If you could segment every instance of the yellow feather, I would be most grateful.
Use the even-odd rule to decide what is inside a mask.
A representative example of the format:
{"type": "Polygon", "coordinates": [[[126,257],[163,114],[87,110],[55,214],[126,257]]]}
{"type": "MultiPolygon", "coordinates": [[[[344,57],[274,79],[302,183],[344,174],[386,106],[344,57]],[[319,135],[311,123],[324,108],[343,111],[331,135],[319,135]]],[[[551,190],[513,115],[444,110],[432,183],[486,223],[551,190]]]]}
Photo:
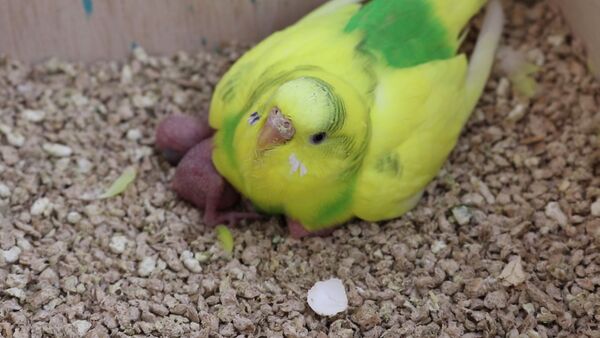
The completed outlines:
{"type": "MultiPolygon", "coordinates": [[[[288,29],[274,34],[248,52],[233,66],[216,87],[211,104],[210,125],[217,130],[213,160],[218,171],[259,208],[267,212],[282,213],[302,223],[309,231],[333,226],[354,217],[375,221],[397,217],[414,207],[427,184],[434,178],[452,149],[482,90],[488,76],[502,26],[502,14],[496,6],[495,18],[485,33],[491,40],[478,46],[470,64],[464,54],[407,68],[393,68],[379,59],[374,63],[371,55],[357,52],[356,47],[363,37],[358,31],[352,33],[344,32],[343,28],[362,6],[356,0],[336,0],[322,6],[288,29]],[[291,119],[297,130],[293,139],[274,151],[257,152],[256,141],[266,113],[275,104],[291,119]],[[344,122],[321,147],[309,143],[310,135],[322,125],[327,125],[333,117],[323,112],[330,108],[323,105],[323,92],[340,97],[343,103],[344,122]],[[315,90],[319,80],[329,84],[332,92],[315,90]],[[254,111],[264,117],[254,125],[247,119],[254,111]]],[[[483,4],[485,0],[463,0],[459,6],[456,1],[430,0],[440,18],[457,44],[462,26],[483,4]]]]}

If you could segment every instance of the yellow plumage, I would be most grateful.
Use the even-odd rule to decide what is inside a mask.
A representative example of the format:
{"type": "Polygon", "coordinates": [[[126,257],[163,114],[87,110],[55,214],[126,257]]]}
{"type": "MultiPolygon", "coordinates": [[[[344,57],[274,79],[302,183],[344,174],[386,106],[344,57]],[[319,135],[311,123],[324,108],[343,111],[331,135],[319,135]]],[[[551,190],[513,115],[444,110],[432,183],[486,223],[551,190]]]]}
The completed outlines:
{"type": "MultiPolygon", "coordinates": [[[[459,134],[480,96],[488,76],[502,25],[502,12],[497,2],[481,34],[490,39],[480,39],[470,65],[464,55],[434,56],[421,51],[438,51],[429,45],[427,34],[422,39],[423,49],[417,39],[403,41],[414,47],[414,54],[402,54],[403,42],[382,39],[373,23],[381,17],[385,20],[406,20],[406,27],[410,26],[411,17],[403,12],[404,7],[431,17],[430,36],[439,37],[440,26],[444,29],[444,47],[454,53],[458,46],[463,25],[486,3],[482,0],[422,0],[429,8],[412,0],[396,0],[391,7],[398,15],[386,15],[383,0],[375,0],[368,6],[359,1],[339,0],[327,3],[294,25],[271,36],[244,55],[227,73],[216,88],[211,105],[210,125],[217,130],[213,161],[220,173],[261,210],[274,213],[282,213],[300,222],[309,230],[323,229],[343,222],[352,217],[375,221],[397,217],[410,209],[417,203],[424,188],[437,173],[455,144],[459,134]],[[268,111],[276,106],[293,122],[295,133],[290,141],[266,152],[258,151],[256,141],[265,123],[268,111]],[[315,145],[314,137],[323,129],[327,139],[315,145]],[[250,117],[254,112],[262,118],[255,124],[250,117]]],[[[398,37],[406,36],[412,32],[399,32],[398,37]]]]}

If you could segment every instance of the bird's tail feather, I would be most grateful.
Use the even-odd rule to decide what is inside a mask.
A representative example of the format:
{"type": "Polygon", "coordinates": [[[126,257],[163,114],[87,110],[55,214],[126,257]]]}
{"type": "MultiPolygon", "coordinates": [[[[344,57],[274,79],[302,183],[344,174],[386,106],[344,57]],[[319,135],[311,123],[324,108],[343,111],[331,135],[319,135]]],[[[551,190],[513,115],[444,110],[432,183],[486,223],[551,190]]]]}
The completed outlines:
{"type": "Polygon", "coordinates": [[[471,55],[466,82],[469,107],[473,109],[482,93],[491,72],[496,52],[502,33],[505,19],[503,9],[500,0],[490,0],[488,4],[482,27],[477,40],[474,51],[471,55]]]}

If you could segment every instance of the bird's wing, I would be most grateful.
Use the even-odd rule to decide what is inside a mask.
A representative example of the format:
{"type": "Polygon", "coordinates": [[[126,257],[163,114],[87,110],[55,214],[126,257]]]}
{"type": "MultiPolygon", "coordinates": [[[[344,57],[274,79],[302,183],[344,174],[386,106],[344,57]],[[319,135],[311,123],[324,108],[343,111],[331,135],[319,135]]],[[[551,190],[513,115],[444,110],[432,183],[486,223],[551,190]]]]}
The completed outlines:
{"type": "Polygon", "coordinates": [[[375,105],[371,113],[372,139],[359,181],[355,203],[355,213],[358,217],[369,220],[394,217],[410,208],[411,197],[418,195],[426,184],[436,175],[454,146],[464,123],[470,112],[466,110],[465,79],[467,72],[467,63],[464,54],[447,60],[435,61],[415,67],[390,71],[382,76],[376,91],[375,105]]]}
{"type": "Polygon", "coordinates": [[[373,138],[360,180],[354,214],[365,219],[378,219],[395,217],[411,209],[418,200],[425,186],[437,173],[454,147],[461,131],[481,95],[491,70],[496,48],[502,32],[504,17],[499,0],[492,0],[489,5],[475,49],[468,65],[465,55],[459,55],[451,59],[434,61],[412,68],[383,72],[376,94],[376,104],[372,112],[373,138]]]}

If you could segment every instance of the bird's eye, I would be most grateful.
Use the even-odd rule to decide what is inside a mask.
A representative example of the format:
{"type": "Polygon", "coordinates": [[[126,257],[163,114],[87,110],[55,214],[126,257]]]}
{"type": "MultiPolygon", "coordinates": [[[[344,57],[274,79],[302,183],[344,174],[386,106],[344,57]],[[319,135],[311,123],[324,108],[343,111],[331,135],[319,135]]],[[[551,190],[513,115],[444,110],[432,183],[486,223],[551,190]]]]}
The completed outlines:
{"type": "Polygon", "coordinates": [[[324,132],[321,132],[314,134],[310,137],[310,141],[311,143],[316,145],[322,143],[326,138],[326,133],[324,132]]]}

